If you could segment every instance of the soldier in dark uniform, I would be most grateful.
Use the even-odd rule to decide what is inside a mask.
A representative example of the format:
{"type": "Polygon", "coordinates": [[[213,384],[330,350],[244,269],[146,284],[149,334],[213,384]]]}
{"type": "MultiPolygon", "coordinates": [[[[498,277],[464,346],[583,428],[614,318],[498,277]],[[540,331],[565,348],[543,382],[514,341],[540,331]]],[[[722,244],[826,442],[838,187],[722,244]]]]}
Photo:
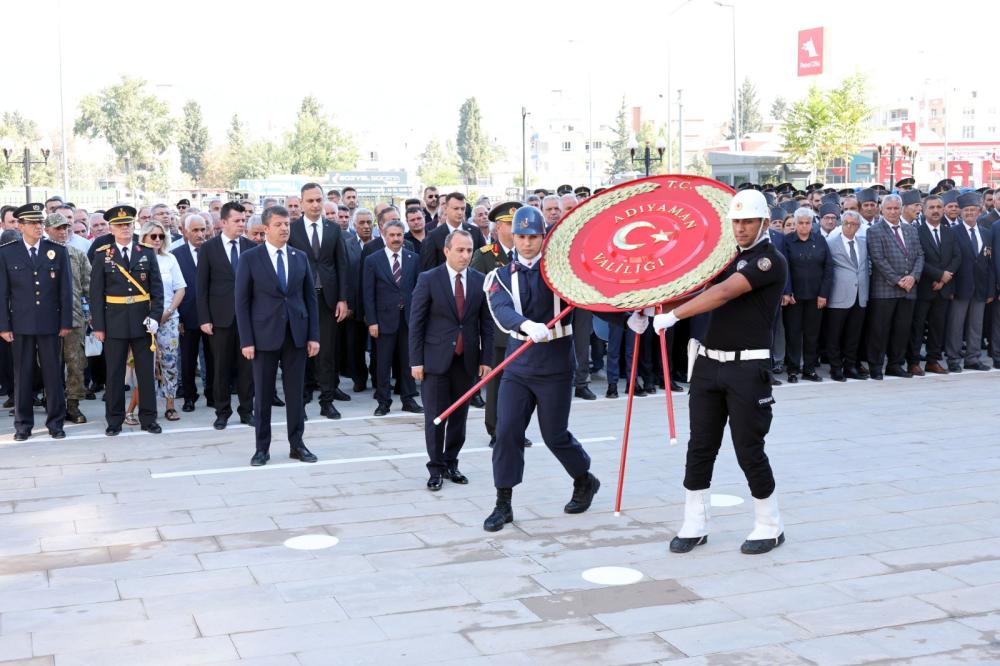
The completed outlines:
{"type": "Polygon", "coordinates": [[[682,554],[707,541],[712,472],[728,420],[737,459],[747,479],[755,505],[755,527],[740,549],[745,554],[766,553],[784,542],[783,527],[774,493],[775,483],[764,447],[772,418],[772,394],[770,368],[771,331],[785,285],[788,266],[783,256],[768,240],[769,209],[764,196],[755,190],[742,190],[733,197],[729,213],[740,252],[704,292],[671,311],[654,317],[654,329],[659,333],[683,319],[711,311],[707,332],[698,348],[691,379],[689,410],[691,427],[684,482],[686,497],[684,524],[670,544],[670,551],[682,554]]]}
{"type": "Polygon", "coordinates": [[[33,427],[34,379],[36,353],[39,362],[46,395],[47,429],[53,439],[64,439],[65,400],[62,363],[62,339],[72,328],[72,277],[68,253],[65,247],[42,237],[42,224],[45,214],[44,204],[29,203],[14,212],[21,225],[22,238],[0,245],[0,333],[0,337],[12,345],[15,409],[15,442],[29,439],[33,427]]]}
{"type": "MultiPolygon", "coordinates": [[[[510,263],[514,249],[512,230],[512,221],[515,211],[524,205],[519,202],[506,202],[493,207],[488,216],[495,226],[497,241],[486,245],[475,252],[470,266],[485,275],[510,263]]],[[[485,406],[485,424],[487,432],[490,436],[490,447],[494,446],[496,441],[497,401],[499,386],[503,373],[499,372],[487,385],[487,394],[485,406]]],[[[497,364],[504,358],[508,342],[508,335],[495,325],[494,346],[494,359],[497,364]]],[[[531,440],[525,437],[523,446],[531,446],[531,440]]]]}
{"type": "Polygon", "coordinates": [[[133,226],[136,210],[129,206],[114,206],[103,215],[112,228],[114,240],[95,248],[92,270],[90,298],[94,335],[103,342],[107,373],[106,406],[107,436],[114,436],[120,433],[125,414],[124,385],[127,358],[131,348],[139,393],[139,418],[142,430],[158,435],[162,431],[156,420],[156,398],[154,378],[154,336],[163,312],[163,290],[157,258],[153,249],[133,240],[133,226]]]}
{"type": "Polygon", "coordinates": [[[529,338],[536,342],[506,368],[500,384],[498,400],[497,440],[493,452],[493,473],[497,496],[496,507],[483,524],[486,531],[498,531],[513,520],[512,505],[512,489],[522,481],[524,462],[523,437],[533,412],[538,406],[538,422],[545,443],[574,481],[572,498],[563,509],[567,513],[581,513],[588,510],[601,483],[590,471],[590,457],[568,429],[568,419],[572,399],[576,358],[572,330],[572,312],[564,317],[550,329],[545,325],[566,307],[566,303],[553,294],[542,278],[539,265],[545,224],[543,214],[535,207],[527,206],[517,210],[512,218],[516,258],[511,264],[492,272],[484,286],[495,322],[510,336],[507,353],[511,353],[529,338]]]}

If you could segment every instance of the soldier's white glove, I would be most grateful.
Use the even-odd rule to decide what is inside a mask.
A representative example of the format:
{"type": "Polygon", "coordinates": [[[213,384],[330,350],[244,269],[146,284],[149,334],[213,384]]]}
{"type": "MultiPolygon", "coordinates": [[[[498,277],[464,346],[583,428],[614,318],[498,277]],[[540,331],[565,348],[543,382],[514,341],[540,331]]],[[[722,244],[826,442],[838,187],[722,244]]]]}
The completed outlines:
{"type": "Polygon", "coordinates": [[[527,320],[520,325],[522,332],[530,338],[533,342],[538,343],[551,339],[552,333],[550,329],[543,323],[527,320]]]}
{"type": "Polygon", "coordinates": [[[648,317],[644,315],[641,311],[634,311],[627,320],[628,327],[634,332],[641,335],[648,327],[649,322],[648,317]]]}
{"type": "Polygon", "coordinates": [[[654,317],[653,322],[654,331],[658,334],[675,325],[679,320],[672,311],[665,314],[659,314],[654,317]]]}
{"type": "Polygon", "coordinates": [[[148,333],[153,334],[157,333],[158,327],[158,322],[151,318],[147,317],[143,322],[145,326],[148,333]]]}

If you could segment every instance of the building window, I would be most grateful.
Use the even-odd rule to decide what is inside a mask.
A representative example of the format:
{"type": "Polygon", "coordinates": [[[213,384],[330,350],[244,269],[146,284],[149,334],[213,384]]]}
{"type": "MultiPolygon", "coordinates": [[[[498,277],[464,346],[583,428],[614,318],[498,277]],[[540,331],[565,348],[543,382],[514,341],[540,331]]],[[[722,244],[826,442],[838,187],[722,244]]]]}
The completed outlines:
{"type": "Polygon", "coordinates": [[[908,119],[908,113],[907,109],[891,109],[889,115],[890,121],[904,121],[908,119]]]}
{"type": "Polygon", "coordinates": [[[995,135],[996,133],[996,126],[990,126],[988,127],[987,128],[987,133],[991,135],[995,135]]]}
{"type": "Polygon", "coordinates": [[[975,130],[974,126],[963,126],[962,131],[962,139],[973,139],[975,134],[975,130]]]}
{"type": "Polygon", "coordinates": [[[565,142],[562,142],[562,151],[565,152],[569,152],[573,149],[572,148],[571,142],[567,141],[563,141],[565,142]]]}
{"type": "Polygon", "coordinates": [[[601,150],[602,148],[602,142],[600,141],[595,141],[593,144],[594,150],[601,150]]]}
{"type": "Polygon", "coordinates": [[[573,132],[574,130],[574,126],[570,125],[567,126],[567,131],[569,132],[573,132]]]}
{"type": "Polygon", "coordinates": [[[369,154],[369,161],[375,162],[378,161],[378,153],[374,151],[370,151],[369,154]]]}
{"type": "Polygon", "coordinates": [[[975,115],[975,109],[972,107],[964,107],[963,110],[963,116],[966,117],[974,117],[975,115]]]}

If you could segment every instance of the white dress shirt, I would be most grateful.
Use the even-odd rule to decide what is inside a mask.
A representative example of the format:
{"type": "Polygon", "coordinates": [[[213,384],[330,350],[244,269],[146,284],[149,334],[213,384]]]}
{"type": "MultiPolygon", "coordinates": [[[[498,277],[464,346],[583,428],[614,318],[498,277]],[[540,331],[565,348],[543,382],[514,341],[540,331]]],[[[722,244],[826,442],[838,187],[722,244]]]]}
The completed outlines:
{"type": "Polygon", "coordinates": [[[961,228],[967,238],[970,238],[970,229],[976,238],[976,248],[979,253],[981,253],[983,249],[983,244],[982,237],[977,225],[970,227],[962,221],[961,228]]]}
{"type": "Polygon", "coordinates": [[[316,234],[320,245],[322,245],[323,239],[323,223],[324,221],[322,217],[315,221],[303,216],[307,238],[311,248],[312,241],[313,227],[315,223],[316,234]]]}
{"type": "Polygon", "coordinates": [[[860,265],[860,252],[858,248],[858,243],[859,241],[857,233],[855,233],[855,237],[849,240],[848,238],[841,233],[840,236],[843,242],[844,248],[849,258],[850,256],[850,251],[851,247],[849,243],[854,242],[855,253],[858,258],[860,265]]]}
{"type": "Polygon", "coordinates": [[[467,269],[463,269],[460,273],[453,270],[449,265],[445,264],[448,272],[453,294],[455,293],[455,276],[461,274],[464,293],[467,298],[468,294],[467,269]]]}
{"type": "Polygon", "coordinates": [[[126,250],[128,253],[129,262],[131,262],[132,256],[132,245],[121,245],[115,242],[115,244],[119,251],[120,255],[124,257],[126,250]]]}
{"type": "Polygon", "coordinates": [[[31,249],[34,248],[36,253],[36,259],[41,258],[40,244],[40,240],[33,245],[29,244],[21,238],[28,252],[30,259],[31,255],[31,249]]]}
{"type": "Polygon", "coordinates": [[[384,247],[384,251],[387,257],[389,263],[390,273],[393,265],[393,256],[398,254],[398,259],[402,270],[403,258],[403,247],[395,251],[391,250],[388,246],[384,247]]]}
{"type": "Polygon", "coordinates": [[[902,244],[903,248],[907,249],[905,238],[905,234],[902,230],[902,225],[905,221],[901,219],[895,226],[886,220],[886,222],[890,228],[890,232],[894,239],[902,244]],[[899,230],[898,235],[896,229],[898,228],[899,230]]]}
{"type": "Polygon", "coordinates": [[[230,239],[223,234],[222,239],[224,250],[227,257],[231,262],[231,257],[232,247],[236,248],[237,259],[241,257],[240,239],[239,235],[236,239],[230,239]],[[235,246],[232,244],[235,243],[235,246]]]}
{"type": "Polygon", "coordinates": [[[273,268],[277,277],[277,253],[279,249],[282,251],[282,255],[285,269],[286,284],[289,273],[289,256],[290,252],[288,244],[279,248],[265,241],[265,245],[273,268]]]}
{"type": "Polygon", "coordinates": [[[197,267],[198,263],[199,252],[197,248],[189,243],[188,245],[194,265],[197,267]]]}

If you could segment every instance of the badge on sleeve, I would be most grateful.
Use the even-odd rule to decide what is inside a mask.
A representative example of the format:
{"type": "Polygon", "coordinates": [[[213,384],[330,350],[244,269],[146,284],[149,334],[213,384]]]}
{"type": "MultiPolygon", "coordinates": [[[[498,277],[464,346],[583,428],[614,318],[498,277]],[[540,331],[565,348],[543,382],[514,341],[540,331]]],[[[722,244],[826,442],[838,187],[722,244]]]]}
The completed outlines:
{"type": "Polygon", "coordinates": [[[49,260],[53,260],[55,258],[56,254],[53,249],[48,250],[48,251],[46,255],[49,260]]]}
{"type": "Polygon", "coordinates": [[[764,272],[768,271],[772,268],[772,263],[770,259],[766,257],[761,257],[757,262],[758,269],[764,272]]]}
{"type": "Polygon", "coordinates": [[[745,268],[748,262],[745,260],[741,259],[737,264],[737,270],[740,271],[744,268],[745,268]]]}

